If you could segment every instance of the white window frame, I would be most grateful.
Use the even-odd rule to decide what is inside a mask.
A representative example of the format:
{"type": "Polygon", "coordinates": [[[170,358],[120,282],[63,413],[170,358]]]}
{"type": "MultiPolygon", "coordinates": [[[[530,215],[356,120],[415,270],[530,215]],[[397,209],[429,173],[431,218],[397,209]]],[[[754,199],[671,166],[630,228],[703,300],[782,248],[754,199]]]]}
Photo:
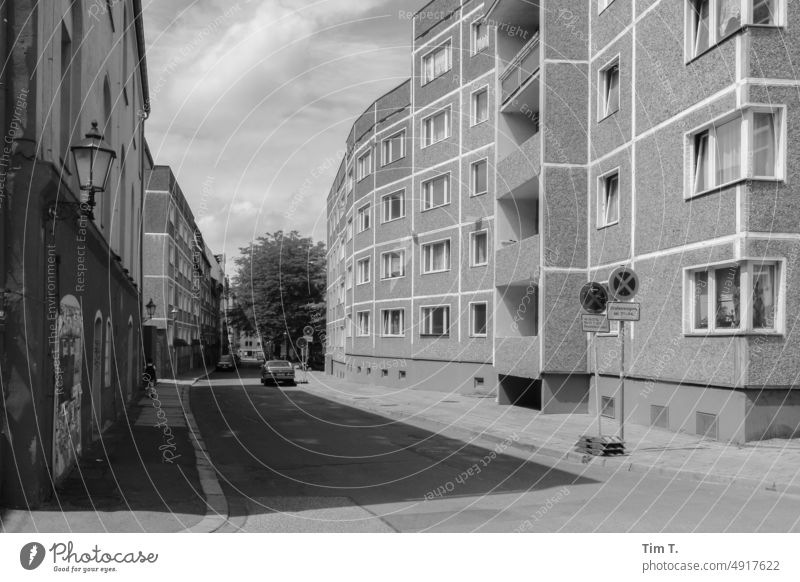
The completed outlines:
{"type": "Polygon", "coordinates": [[[620,168],[617,167],[599,176],[597,180],[597,214],[596,227],[600,229],[619,224],[621,211],[621,175],[620,168]],[[616,220],[610,222],[606,222],[606,213],[607,185],[608,179],[616,175],[617,179],[616,216],[616,220]]]}
{"type": "Polygon", "coordinates": [[[489,323],[489,318],[488,301],[476,301],[469,303],[469,337],[482,338],[488,337],[489,323]],[[475,331],[474,306],[483,305],[485,309],[485,332],[481,334],[475,331]]]}
{"type": "Polygon", "coordinates": [[[490,120],[489,84],[487,84],[478,88],[472,92],[470,98],[471,110],[470,123],[471,127],[474,127],[490,120]],[[486,115],[484,119],[478,119],[477,114],[477,97],[482,93],[486,93],[486,115]]]}
{"type": "Polygon", "coordinates": [[[487,51],[490,47],[491,40],[489,35],[490,33],[490,28],[485,19],[482,17],[471,22],[471,55],[475,56],[482,52],[487,51]],[[480,47],[478,43],[479,36],[478,35],[478,26],[484,26],[486,40],[485,42],[485,46],[480,47]]]}
{"type": "Polygon", "coordinates": [[[394,280],[406,277],[406,270],[405,259],[406,249],[400,248],[381,252],[381,280],[394,280]],[[395,253],[400,253],[401,274],[397,276],[391,276],[387,275],[385,259],[386,255],[392,254],[395,253]]]}
{"type": "Polygon", "coordinates": [[[424,212],[449,205],[452,199],[451,192],[451,185],[452,179],[451,172],[446,172],[421,181],[420,188],[422,193],[421,200],[421,212],[424,212]],[[427,192],[426,185],[442,178],[446,178],[445,199],[443,203],[434,205],[428,205],[427,192]]]}
{"type": "Polygon", "coordinates": [[[786,259],[778,257],[758,257],[756,258],[745,258],[692,266],[684,268],[683,321],[683,330],[685,336],[784,336],[786,327],[786,259]],[[740,272],[739,288],[740,292],[740,324],[738,328],[716,328],[716,278],[713,271],[739,266],[740,272]],[[752,284],[754,267],[769,266],[774,267],[775,304],[774,327],[770,329],[754,328],[752,324],[752,284]],[[708,271],[707,283],[708,287],[708,328],[695,328],[695,274],[708,271]]]}
{"type": "Polygon", "coordinates": [[[684,135],[685,153],[684,199],[689,199],[729,187],[738,183],[748,180],[770,182],[785,182],[787,163],[787,114],[785,105],[774,105],[754,103],[724,114],[713,120],[689,131],[684,135]],[[696,137],[705,132],[709,132],[707,148],[707,179],[716,180],[716,137],[715,128],[737,119],[740,119],[739,137],[740,157],[739,166],[741,171],[739,176],[722,183],[714,183],[699,191],[695,191],[696,175],[696,137]],[[753,158],[752,154],[753,140],[752,130],[753,124],[753,113],[770,113],[777,117],[775,124],[776,135],[775,156],[775,176],[757,176],[753,174],[753,158]]]}
{"type": "Polygon", "coordinates": [[[740,26],[724,36],[720,33],[718,25],[720,0],[709,0],[709,20],[708,47],[695,51],[696,42],[694,24],[694,0],[685,0],[684,4],[685,12],[685,59],[687,63],[701,56],[731,36],[736,34],[746,27],[751,26],[773,28],[782,28],[786,26],[787,18],[787,0],[776,0],[775,24],[753,24],[753,8],[754,0],[739,0],[741,22],[740,26]]]}
{"type": "MultiPolygon", "coordinates": [[[[421,149],[425,149],[450,138],[452,133],[452,105],[448,105],[443,107],[423,118],[421,122],[422,126],[421,128],[422,142],[421,149]],[[432,120],[437,116],[442,114],[446,115],[446,121],[445,125],[446,129],[445,136],[438,140],[434,141],[429,141],[427,133],[427,125],[430,120],[431,122],[431,131],[433,128],[432,120]]],[[[433,135],[431,135],[431,140],[433,139],[433,135]]]]}
{"type": "Polygon", "coordinates": [[[381,199],[381,223],[384,224],[400,220],[406,216],[406,204],[405,189],[401,189],[382,196],[381,199]],[[398,194],[401,195],[402,205],[401,215],[393,218],[387,218],[387,199],[398,194]]]}
{"type": "Polygon", "coordinates": [[[598,8],[597,13],[600,14],[608,8],[614,1],[615,0],[598,0],[598,8]]]}
{"type": "Polygon", "coordinates": [[[371,311],[366,310],[356,312],[356,337],[369,337],[371,334],[371,311]],[[366,332],[363,331],[362,326],[363,315],[366,315],[366,332]]]}
{"type": "Polygon", "coordinates": [[[355,178],[354,169],[351,167],[348,171],[346,177],[346,190],[347,194],[353,192],[355,184],[355,178]]]}
{"type": "Polygon", "coordinates": [[[473,161],[470,165],[470,197],[477,197],[488,193],[489,189],[489,160],[487,156],[473,161]],[[484,163],[486,167],[486,190],[480,192],[476,192],[476,166],[481,163],[484,163]]]}
{"type": "Polygon", "coordinates": [[[452,263],[452,259],[451,255],[452,251],[452,246],[451,237],[428,242],[420,245],[421,262],[420,265],[422,275],[434,274],[447,272],[451,270],[452,263]],[[426,270],[425,252],[427,248],[432,248],[433,246],[442,243],[447,243],[446,266],[445,268],[437,270],[426,270]]]}
{"type": "Polygon", "coordinates": [[[359,258],[356,262],[356,286],[368,284],[371,282],[371,256],[359,258]],[[367,264],[366,270],[362,269],[361,265],[365,263],[367,264]],[[366,278],[362,280],[362,274],[366,274],[366,278]]]}
{"type": "Polygon", "coordinates": [[[388,136],[381,141],[381,163],[382,167],[396,162],[406,157],[406,130],[405,128],[388,136]],[[392,139],[400,137],[400,156],[392,160],[387,160],[387,147],[392,139]]]}
{"type": "Polygon", "coordinates": [[[366,231],[370,229],[371,225],[371,204],[367,203],[358,208],[357,213],[358,218],[356,232],[361,233],[366,231]]]}
{"type": "Polygon", "coordinates": [[[419,318],[420,329],[419,333],[420,337],[442,337],[440,338],[450,337],[451,321],[451,306],[448,304],[439,304],[435,305],[420,305],[419,318]],[[446,319],[443,332],[441,333],[433,333],[431,326],[431,330],[426,330],[424,327],[427,321],[432,321],[425,318],[425,310],[434,310],[436,309],[445,309],[446,319]]]}
{"type": "Polygon", "coordinates": [[[480,267],[487,266],[489,262],[489,234],[488,229],[481,229],[469,233],[469,263],[470,267],[480,267]],[[486,258],[484,262],[480,263],[475,262],[476,239],[479,234],[486,234],[486,252],[485,254],[486,258]]]}
{"type": "Polygon", "coordinates": [[[373,162],[372,147],[370,146],[366,151],[357,158],[357,182],[360,182],[369,176],[373,173],[373,162]]]}
{"type": "Polygon", "coordinates": [[[381,337],[390,338],[401,337],[405,337],[405,308],[386,308],[380,310],[381,316],[381,337]],[[384,313],[389,312],[394,312],[396,311],[400,312],[400,325],[401,331],[399,334],[395,334],[387,333],[384,324],[384,313]]]}
{"type": "Polygon", "coordinates": [[[620,56],[618,53],[598,70],[598,113],[597,118],[599,122],[613,115],[621,110],[621,79],[620,56]],[[609,74],[613,68],[616,68],[617,74],[616,101],[617,105],[615,109],[610,109],[609,106],[608,90],[609,74]]]}
{"type": "Polygon", "coordinates": [[[424,86],[438,78],[444,75],[452,69],[453,63],[452,37],[448,38],[421,56],[421,86],[424,86]],[[434,69],[432,76],[428,79],[428,68],[426,65],[426,60],[430,58],[435,60],[435,54],[441,50],[445,50],[447,54],[447,67],[437,75],[434,69]]]}

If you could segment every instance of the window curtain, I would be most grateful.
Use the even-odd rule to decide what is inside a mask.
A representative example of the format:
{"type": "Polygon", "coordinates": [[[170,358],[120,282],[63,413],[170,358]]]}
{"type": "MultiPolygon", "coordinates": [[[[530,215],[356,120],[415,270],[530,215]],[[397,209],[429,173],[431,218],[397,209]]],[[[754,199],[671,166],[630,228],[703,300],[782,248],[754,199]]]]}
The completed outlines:
{"type": "Polygon", "coordinates": [[[732,267],[715,270],[716,298],[716,328],[738,328],[740,324],[740,269],[738,266],[732,267]]]}
{"type": "Polygon", "coordinates": [[[737,30],[741,27],[741,0],[717,0],[718,4],[718,30],[719,38],[723,38],[737,30]]]}
{"type": "Polygon", "coordinates": [[[753,172],[755,176],[775,176],[776,142],[775,117],[770,113],[753,113],[753,172]]]}
{"type": "Polygon", "coordinates": [[[487,262],[487,237],[485,234],[481,234],[474,237],[475,250],[475,254],[474,259],[475,264],[482,264],[487,262]]]}
{"type": "Polygon", "coordinates": [[[754,0],[753,13],[753,24],[775,24],[775,20],[774,16],[776,12],[775,0],[754,0]]]}
{"type": "Polygon", "coordinates": [[[741,177],[741,161],[740,146],[741,120],[738,118],[718,126],[715,133],[716,139],[716,185],[725,183],[741,177]]]}
{"type": "Polygon", "coordinates": [[[774,283],[774,267],[770,266],[765,266],[761,267],[754,267],[753,274],[753,296],[752,300],[753,322],[754,329],[770,329],[774,327],[775,304],[774,283]]]}
{"type": "Polygon", "coordinates": [[[708,329],[708,272],[699,272],[695,274],[694,285],[695,304],[694,311],[694,329],[708,329]]]}

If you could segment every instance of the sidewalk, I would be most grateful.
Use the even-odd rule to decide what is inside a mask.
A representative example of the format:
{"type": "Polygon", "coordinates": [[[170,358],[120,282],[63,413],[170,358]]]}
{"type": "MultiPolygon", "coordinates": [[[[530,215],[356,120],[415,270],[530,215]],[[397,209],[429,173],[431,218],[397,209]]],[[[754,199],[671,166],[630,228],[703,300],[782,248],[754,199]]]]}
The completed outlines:
{"type": "MultiPolygon", "coordinates": [[[[493,398],[479,395],[472,396],[416,389],[398,389],[354,383],[316,372],[308,375],[310,382],[302,388],[310,393],[413,425],[470,441],[478,437],[495,442],[512,442],[517,454],[528,456],[533,452],[562,460],[599,465],[611,470],[632,471],[672,478],[690,479],[702,482],[734,485],[800,495],[800,440],[775,439],[738,446],[707,440],[691,435],[631,424],[625,427],[627,455],[623,457],[591,457],[575,451],[575,445],[580,435],[597,435],[595,415],[546,415],[528,408],[498,405],[493,398]]],[[[603,419],[604,435],[613,434],[617,427],[616,421],[603,419]]]]}
{"type": "Polygon", "coordinates": [[[209,499],[207,475],[203,467],[202,440],[197,440],[198,433],[188,406],[188,386],[206,374],[202,371],[180,376],[177,380],[160,380],[150,396],[142,391],[137,402],[130,404],[121,419],[82,455],[82,459],[47,505],[34,511],[18,510],[0,510],[0,532],[172,532],[216,529],[227,516],[227,506],[222,507],[216,499],[209,499]],[[220,521],[219,510],[225,510],[225,515],[220,521]]]}

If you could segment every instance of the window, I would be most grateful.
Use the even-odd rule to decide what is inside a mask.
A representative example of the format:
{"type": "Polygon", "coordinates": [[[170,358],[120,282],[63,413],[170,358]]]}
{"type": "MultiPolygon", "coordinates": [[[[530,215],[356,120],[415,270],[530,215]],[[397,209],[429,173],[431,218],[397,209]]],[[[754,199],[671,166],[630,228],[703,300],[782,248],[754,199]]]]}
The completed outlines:
{"type": "Polygon", "coordinates": [[[358,181],[361,181],[372,173],[372,152],[371,148],[358,158],[357,163],[357,177],[358,181]]]}
{"type": "Polygon", "coordinates": [[[382,165],[387,165],[405,157],[405,140],[406,134],[405,129],[383,140],[382,145],[382,165]]]}
{"type": "Polygon", "coordinates": [[[472,23],[472,49],[473,55],[477,54],[482,51],[485,50],[489,47],[489,30],[487,24],[480,20],[472,23]]]}
{"type": "Polygon", "coordinates": [[[345,337],[350,338],[352,337],[352,314],[348,312],[346,319],[346,324],[345,331],[346,329],[345,337]]]}
{"type": "Polygon", "coordinates": [[[346,276],[346,289],[351,289],[353,284],[353,269],[352,265],[347,267],[346,276]]]}
{"type": "Polygon", "coordinates": [[[422,85],[426,84],[450,70],[452,65],[451,50],[451,43],[448,39],[448,41],[422,57],[422,85]]]}
{"type": "Polygon", "coordinates": [[[371,313],[368,311],[363,311],[361,312],[357,312],[356,326],[356,332],[357,336],[361,337],[370,336],[370,319],[371,313]]]}
{"type": "Polygon", "coordinates": [[[445,336],[449,335],[449,306],[438,306],[434,307],[421,307],[421,327],[420,335],[425,336],[445,336]]]}
{"type": "Polygon", "coordinates": [[[382,199],[383,207],[383,221],[384,223],[399,219],[405,216],[405,195],[404,191],[399,191],[383,197],[382,199]]]}
{"type": "Polygon", "coordinates": [[[359,285],[369,283],[371,278],[370,275],[370,259],[371,258],[367,257],[362,259],[357,262],[357,284],[359,285]]]}
{"type": "Polygon", "coordinates": [[[382,271],[381,275],[382,279],[390,279],[404,277],[405,275],[405,250],[389,251],[382,254],[382,271]]]}
{"type": "Polygon", "coordinates": [[[688,58],[695,58],[711,47],[740,30],[744,26],[750,24],[766,26],[779,26],[783,24],[783,0],[689,0],[688,18],[687,51],[688,58]]]}
{"type": "Polygon", "coordinates": [[[598,0],[598,14],[605,10],[614,0],[598,0]]]}
{"type": "Polygon", "coordinates": [[[471,195],[476,196],[484,194],[488,192],[488,159],[484,159],[473,163],[471,166],[471,195]]]}
{"type": "Polygon", "coordinates": [[[351,216],[347,221],[346,228],[346,240],[348,241],[352,240],[353,234],[353,220],[351,216]]]}
{"type": "Polygon", "coordinates": [[[771,25],[773,26],[779,24],[778,0],[753,0],[752,19],[752,23],[759,25],[771,25]]]}
{"type": "Polygon", "coordinates": [[[601,81],[600,105],[599,118],[601,120],[618,111],[620,106],[620,77],[619,60],[617,59],[600,71],[601,81]]]}
{"type": "Polygon", "coordinates": [[[619,173],[616,171],[599,178],[598,214],[598,228],[604,227],[618,223],[619,219],[619,173]]]}
{"type": "Polygon", "coordinates": [[[486,230],[479,231],[470,233],[470,266],[474,267],[479,266],[484,266],[488,264],[488,231],[486,230]]]}
{"type": "Polygon", "coordinates": [[[427,147],[448,138],[450,134],[450,109],[446,108],[428,117],[423,120],[423,147],[427,147]]]}
{"type": "Polygon", "coordinates": [[[470,335],[473,337],[487,337],[487,303],[483,302],[479,303],[470,303],[470,335]]]}
{"type": "Polygon", "coordinates": [[[357,232],[360,233],[365,231],[370,228],[370,220],[371,216],[370,209],[370,205],[368,204],[359,209],[357,213],[357,232]]]}
{"type": "Polygon", "coordinates": [[[782,112],[778,110],[766,111],[755,109],[749,109],[738,113],[735,117],[718,122],[691,135],[690,139],[692,168],[690,194],[698,194],[746,178],[766,180],[782,179],[783,170],[782,155],[783,132],[782,125],[782,112]],[[743,153],[750,153],[743,160],[743,153]]]}
{"type": "Polygon", "coordinates": [[[352,169],[348,171],[347,178],[347,185],[346,183],[347,191],[348,193],[352,192],[354,187],[354,178],[353,171],[352,169]]]}
{"type": "Polygon", "coordinates": [[[715,333],[779,332],[778,308],[779,304],[779,265],[773,262],[743,261],[741,262],[689,272],[689,286],[692,296],[689,328],[690,332],[715,333]]]}
{"type": "Polygon", "coordinates": [[[382,310],[382,336],[387,337],[400,337],[404,336],[404,309],[388,309],[386,310],[382,310]]]}
{"type": "Polygon", "coordinates": [[[449,184],[450,178],[449,174],[445,174],[422,183],[423,196],[422,207],[423,211],[448,204],[450,201],[449,184]]]}
{"type": "Polygon", "coordinates": [[[486,121],[489,119],[488,94],[488,88],[483,88],[472,94],[472,124],[473,126],[486,121]]]}
{"type": "Polygon", "coordinates": [[[450,269],[450,241],[446,240],[433,243],[426,244],[422,246],[422,254],[423,274],[442,272],[450,269]]]}

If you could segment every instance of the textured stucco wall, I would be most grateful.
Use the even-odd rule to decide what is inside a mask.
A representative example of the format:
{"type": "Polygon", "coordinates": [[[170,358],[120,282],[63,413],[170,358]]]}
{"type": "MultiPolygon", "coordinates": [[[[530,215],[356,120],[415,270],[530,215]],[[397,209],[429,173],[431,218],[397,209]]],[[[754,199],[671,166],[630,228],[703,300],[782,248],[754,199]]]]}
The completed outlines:
{"type": "Polygon", "coordinates": [[[598,2],[591,2],[590,13],[592,53],[596,52],[601,50],[614,40],[625,28],[631,24],[633,16],[633,4],[640,1],[636,0],[613,0],[599,15],[597,12],[598,2]]]}
{"type": "Polygon", "coordinates": [[[609,153],[630,140],[632,135],[632,104],[633,100],[632,79],[632,49],[633,37],[632,32],[628,32],[608,46],[593,58],[590,70],[591,95],[589,107],[591,130],[591,158],[596,159],[609,153]],[[619,110],[604,117],[599,110],[603,86],[599,73],[611,63],[616,58],[619,65],[619,110]]]}
{"type": "Polygon", "coordinates": [[[584,373],[587,369],[586,352],[587,348],[586,335],[581,329],[580,313],[582,313],[578,299],[579,290],[586,281],[586,275],[581,273],[545,272],[540,285],[540,291],[543,296],[543,311],[540,315],[539,326],[543,344],[543,353],[542,372],[563,373],[584,373]]]}
{"type": "Polygon", "coordinates": [[[532,236],[515,244],[499,247],[494,255],[495,285],[522,284],[527,284],[531,281],[537,280],[540,266],[540,236],[532,236]]]}
{"type": "Polygon", "coordinates": [[[631,232],[633,208],[632,195],[631,148],[626,148],[591,167],[589,181],[589,206],[588,210],[590,241],[590,265],[600,265],[629,258],[631,248],[631,232]],[[619,207],[619,222],[610,226],[598,227],[598,214],[602,209],[600,197],[602,187],[599,178],[617,169],[619,173],[618,191],[619,207]]]}
{"type": "Polygon", "coordinates": [[[545,265],[574,268],[583,268],[587,266],[587,231],[586,224],[588,219],[587,198],[587,171],[583,168],[546,167],[544,171],[544,186],[542,190],[543,203],[541,207],[543,229],[541,242],[547,250],[545,257],[545,265]]]}

